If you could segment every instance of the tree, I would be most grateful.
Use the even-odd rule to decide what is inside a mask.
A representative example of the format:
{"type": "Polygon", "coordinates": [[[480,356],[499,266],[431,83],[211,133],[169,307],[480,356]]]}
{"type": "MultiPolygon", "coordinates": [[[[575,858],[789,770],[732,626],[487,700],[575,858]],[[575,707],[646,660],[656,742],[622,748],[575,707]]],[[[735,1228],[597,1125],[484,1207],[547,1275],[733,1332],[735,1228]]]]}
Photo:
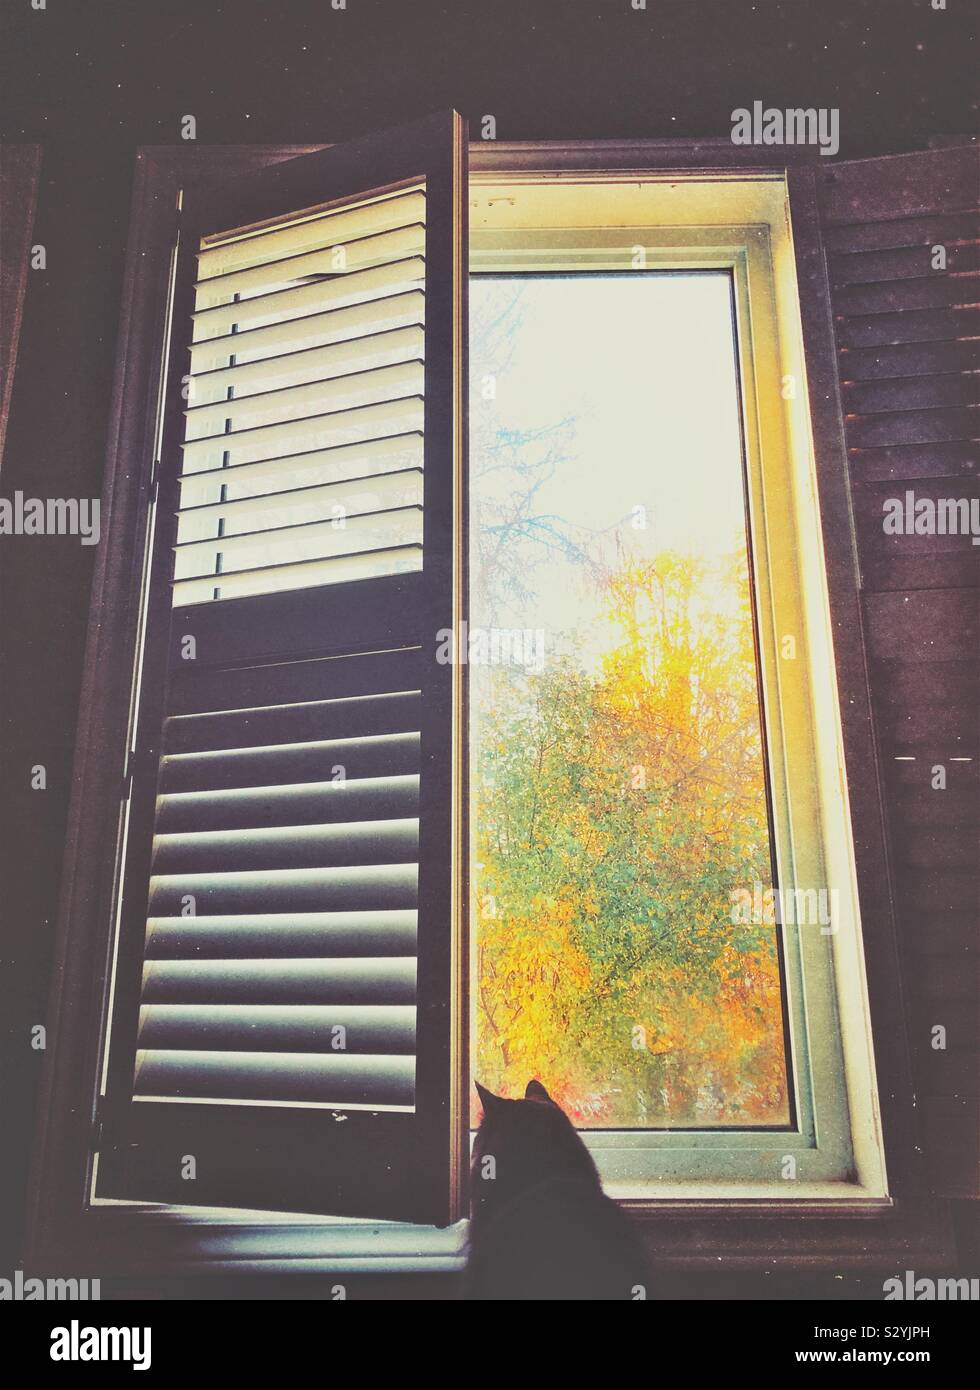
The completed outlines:
{"type": "Polygon", "coordinates": [[[772,926],[732,922],[731,891],[772,881],[749,587],[743,555],[714,564],[688,556],[664,553],[649,563],[621,557],[615,571],[600,579],[607,640],[601,661],[591,669],[572,649],[537,676],[499,667],[471,674],[481,719],[474,743],[477,955],[478,1075],[496,1089],[519,1094],[530,1075],[537,1075],[582,1124],[780,1123],[787,1118],[778,951],[772,926]]]}

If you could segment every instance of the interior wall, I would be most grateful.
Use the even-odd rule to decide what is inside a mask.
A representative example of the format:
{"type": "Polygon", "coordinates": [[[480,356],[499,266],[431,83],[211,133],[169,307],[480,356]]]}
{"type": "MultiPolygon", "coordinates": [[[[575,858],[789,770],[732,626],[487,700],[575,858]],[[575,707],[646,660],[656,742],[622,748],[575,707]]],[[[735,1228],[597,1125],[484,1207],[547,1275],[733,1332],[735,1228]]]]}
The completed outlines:
{"type": "MultiPolygon", "coordinates": [[[[96,21],[86,0],[63,0],[46,11],[10,8],[3,21],[17,57],[4,95],[3,138],[44,146],[34,238],[47,249],[47,268],[29,275],[3,464],[4,493],[89,498],[100,492],[109,415],[134,152],[140,144],[179,143],[182,116],[195,115],[199,143],[327,143],[455,104],[480,131],[483,116],[492,112],[500,139],[727,136],[731,110],[760,98],[774,106],[838,105],[843,158],[918,149],[970,127],[968,14],[936,14],[924,0],[898,25],[888,0],[803,7],[778,0],[665,0],[639,12],[627,4],[563,7],[561,19],[541,0],[353,1],[346,12],[325,5],[202,5],[185,0],[103,0],[96,21]]],[[[0,550],[3,796],[2,1015],[5,1027],[3,1184],[0,1188],[0,1269],[16,1268],[41,1055],[30,1047],[31,1026],[45,1021],[94,551],[71,537],[4,537],[0,550]],[[31,791],[30,768],[45,765],[47,790],[31,791]]],[[[952,1001],[959,986],[957,967],[948,960],[928,967],[933,998],[952,1001]]],[[[779,1287],[840,1289],[831,1273],[801,1274],[779,1287]]],[[[923,633],[944,631],[943,599],[924,599],[923,633]]],[[[708,1295],[726,1282],[692,1273],[679,1286],[708,1295]]],[[[940,833],[922,874],[945,875],[940,833]]],[[[893,595],[922,584],[880,589],[878,608],[902,601],[893,595]]],[[[904,727],[921,714],[911,705],[888,716],[904,727]]],[[[909,840],[902,821],[894,832],[896,854],[909,840]]],[[[763,1275],[737,1287],[768,1289],[763,1275]]]]}

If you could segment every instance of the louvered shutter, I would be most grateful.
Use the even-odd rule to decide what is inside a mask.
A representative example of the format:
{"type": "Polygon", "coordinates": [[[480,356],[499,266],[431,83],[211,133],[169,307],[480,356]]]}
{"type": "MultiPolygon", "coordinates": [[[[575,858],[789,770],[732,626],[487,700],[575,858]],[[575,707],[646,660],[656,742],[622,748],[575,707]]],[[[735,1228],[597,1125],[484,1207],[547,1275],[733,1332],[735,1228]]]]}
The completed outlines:
{"type": "Polygon", "coordinates": [[[460,118],[440,118],[277,165],[230,186],[185,195],[176,268],[167,400],[142,662],[97,1187],[104,1197],[446,1222],[453,1218],[453,1179],[462,1155],[462,888],[459,841],[462,695],[459,664],[440,662],[440,631],[458,627],[462,594],[460,518],[465,417],[465,145],[460,118]]]}
{"type": "MultiPolygon", "coordinates": [[[[977,507],[980,418],[978,154],[973,146],[839,163],[824,172],[822,207],[861,571],[865,628],[889,841],[889,862],[904,965],[904,1007],[914,1078],[918,1181],[936,1195],[975,1196],[978,1179],[978,1018],[975,958],[980,879],[977,844],[980,810],[980,659],[980,551],[965,534],[886,535],[882,508],[887,499],[961,499],[977,507]],[[946,1048],[933,1045],[936,1024],[946,1027],[946,1048]],[[937,764],[945,768],[945,788],[935,782],[937,764]]],[[[890,1034],[879,1046],[898,1045],[890,1034]]]]}

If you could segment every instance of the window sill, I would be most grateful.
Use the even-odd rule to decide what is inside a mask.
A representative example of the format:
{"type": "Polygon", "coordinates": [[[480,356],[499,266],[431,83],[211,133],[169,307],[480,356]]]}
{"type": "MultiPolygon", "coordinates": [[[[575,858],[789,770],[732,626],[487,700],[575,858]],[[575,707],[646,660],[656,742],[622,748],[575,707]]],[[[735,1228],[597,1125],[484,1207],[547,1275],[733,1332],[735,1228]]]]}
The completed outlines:
{"type": "Polygon", "coordinates": [[[162,1261],[169,1273],[193,1273],[331,1274],[458,1273],[465,1267],[468,1222],[462,1221],[445,1228],[394,1222],[284,1216],[280,1213],[269,1214],[221,1212],[174,1208],[128,1208],[126,1225],[137,1224],[154,1237],[150,1243],[153,1248],[169,1247],[170,1256],[162,1261]]]}
{"type": "MultiPolygon", "coordinates": [[[[356,1275],[459,1274],[466,1264],[467,1221],[443,1229],[399,1223],[285,1216],[280,1214],[112,1204],[92,1206],[68,1240],[39,1249],[25,1263],[31,1273],[110,1278],[131,1276],[259,1274],[356,1275]]],[[[610,1190],[639,1224],[655,1267],[772,1268],[780,1266],[879,1267],[916,1256],[917,1267],[942,1266],[950,1257],[951,1241],[945,1204],[926,1199],[904,1204],[873,1195],[856,1184],[798,1184],[792,1197],[761,1185],[702,1184],[681,1188],[661,1184],[610,1190]]]]}
{"type": "Polygon", "coordinates": [[[878,1215],[891,1211],[893,1204],[890,1198],[858,1183],[840,1182],[819,1182],[807,1183],[786,1181],[777,1183],[748,1182],[740,1183],[705,1182],[689,1183],[635,1182],[606,1182],[604,1190],[631,1211],[676,1215],[694,1213],[727,1216],[732,1214],[793,1215],[829,1214],[840,1215],[878,1215]]]}

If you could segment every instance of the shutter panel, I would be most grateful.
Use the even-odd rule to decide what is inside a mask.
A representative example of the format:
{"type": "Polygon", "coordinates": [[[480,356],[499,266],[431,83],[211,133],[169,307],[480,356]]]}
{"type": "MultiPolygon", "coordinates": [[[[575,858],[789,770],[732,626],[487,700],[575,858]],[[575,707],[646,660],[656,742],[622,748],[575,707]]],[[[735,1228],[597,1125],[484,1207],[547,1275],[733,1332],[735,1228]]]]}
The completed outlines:
{"type": "Polygon", "coordinates": [[[980,552],[965,535],[885,536],[882,503],[892,497],[978,499],[978,300],[978,151],[969,147],[842,163],[824,173],[823,215],[861,571],[870,679],[886,808],[893,897],[901,933],[907,1022],[916,1092],[916,1112],[923,1185],[938,1195],[976,1196],[978,1176],[976,929],[980,884],[977,850],[980,768],[977,710],[980,705],[980,552]],[[946,790],[932,789],[932,768],[945,766],[946,790]],[[936,1023],[947,1028],[946,1049],[931,1046],[936,1023]],[[933,248],[945,247],[945,270],[933,248]]]}
{"type": "Polygon", "coordinates": [[[455,115],[286,162],[223,188],[185,195],[134,760],[97,1183],[100,1197],[447,1222],[455,1217],[454,1181],[464,1155],[461,966],[464,957],[459,814],[461,667],[437,661],[439,630],[458,627],[462,594],[460,506],[465,428],[465,142],[455,115]]]}

